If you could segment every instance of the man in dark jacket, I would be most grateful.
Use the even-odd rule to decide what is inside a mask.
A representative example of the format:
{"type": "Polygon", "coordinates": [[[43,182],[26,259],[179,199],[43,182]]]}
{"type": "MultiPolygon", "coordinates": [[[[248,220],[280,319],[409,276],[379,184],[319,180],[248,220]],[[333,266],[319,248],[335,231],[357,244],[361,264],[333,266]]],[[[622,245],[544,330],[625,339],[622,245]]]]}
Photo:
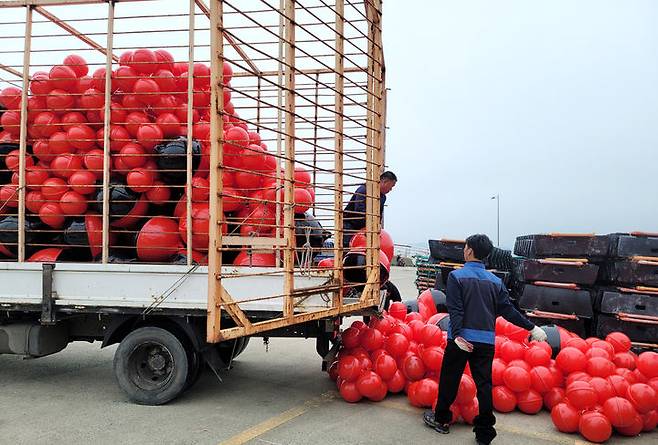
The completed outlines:
{"type": "MultiPolygon", "coordinates": [[[[366,184],[362,184],[357,189],[351,198],[344,210],[343,223],[343,246],[347,248],[353,236],[360,230],[366,227],[366,184]]],[[[383,218],[384,205],[386,201],[386,196],[393,188],[397,181],[396,175],[392,171],[387,171],[380,175],[380,214],[383,218]]]]}
{"type": "Polygon", "coordinates": [[[495,342],[495,327],[496,317],[500,315],[508,321],[530,331],[533,340],[546,341],[547,337],[544,331],[535,325],[513,307],[509,299],[508,291],[500,279],[486,270],[482,261],[489,255],[493,248],[491,241],[486,235],[477,234],[467,238],[464,250],[464,256],[466,263],[463,268],[450,273],[447,283],[447,305],[450,318],[448,334],[448,343],[446,347],[440,377],[438,399],[435,412],[427,411],[424,415],[424,422],[440,433],[447,434],[452,417],[450,407],[455,400],[465,366],[468,361],[477,389],[477,397],[479,405],[479,414],[474,420],[474,430],[478,445],[489,444],[496,436],[492,399],[492,380],[491,373],[495,342]]]}

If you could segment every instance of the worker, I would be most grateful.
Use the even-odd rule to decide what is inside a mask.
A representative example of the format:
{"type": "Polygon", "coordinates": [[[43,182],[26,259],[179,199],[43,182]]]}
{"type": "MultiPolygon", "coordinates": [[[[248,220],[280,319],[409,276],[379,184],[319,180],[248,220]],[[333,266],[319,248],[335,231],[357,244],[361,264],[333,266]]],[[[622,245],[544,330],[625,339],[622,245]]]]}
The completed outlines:
{"type": "Polygon", "coordinates": [[[476,234],[467,239],[464,248],[464,258],[466,262],[463,268],[450,272],[447,282],[447,305],[449,316],[448,342],[445,351],[440,374],[438,398],[435,411],[425,411],[423,421],[440,433],[447,434],[452,417],[450,407],[455,401],[463,372],[468,361],[477,389],[477,397],[479,405],[479,413],[473,421],[477,445],[488,445],[496,435],[492,401],[492,362],[494,357],[496,316],[501,316],[508,321],[530,331],[532,340],[547,341],[547,335],[541,328],[536,326],[517,310],[510,302],[508,291],[500,279],[485,269],[483,261],[492,252],[493,244],[486,235],[476,234]]]}
{"type": "MultiPolygon", "coordinates": [[[[344,210],[343,223],[343,245],[346,249],[348,247],[353,236],[360,230],[366,227],[366,184],[362,184],[357,189],[344,210]]],[[[397,180],[397,176],[391,171],[386,171],[380,175],[380,214],[383,218],[384,205],[386,201],[386,196],[393,188],[396,184],[397,180]]]]}

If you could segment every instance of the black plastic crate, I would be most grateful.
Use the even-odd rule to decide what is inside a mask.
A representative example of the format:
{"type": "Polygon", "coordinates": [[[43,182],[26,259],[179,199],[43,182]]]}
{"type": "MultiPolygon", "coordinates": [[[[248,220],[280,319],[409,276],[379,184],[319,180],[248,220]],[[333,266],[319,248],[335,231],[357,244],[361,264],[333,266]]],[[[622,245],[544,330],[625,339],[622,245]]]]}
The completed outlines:
{"type": "Polygon", "coordinates": [[[442,240],[429,240],[430,256],[436,260],[443,260],[460,262],[464,262],[463,250],[465,243],[463,240],[442,240]]]}
{"type": "Polygon", "coordinates": [[[595,332],[598,337],[603,338],[612,332],[619,331],[625,333],[633,342],[648,343],[654,344],[658,342],[658,324],[652,324],[639,323],[621,320],[613,316],[605,315],[599,315],[597,318],[595,332]]]}
{"type": "MultiPolygon", "coordinates": [[[[444,290],[447,283],[448,276],[452,271],[460,268],[461,264],[453,263],[452,264],[448,263],[449,264],[437,264],[438,272],[436,276],[435,289],[444,290]]],[[[500,279],[507,288],[511,282],[512,273],[505,271],[494,270],[488,269],[488,271],[492,273],[500,279]]]]}
{"type": "Polygon", "coordinates": [[[579,317],[592,318],[593,314],[592,295],[590,290],[582,289],[573,289],[526,284],[523,287],[521,293],[518,298],[518,303],[520,308],[525,311],[532,311],[536,310],[561,314],[575,315],[579,317]]]}
{"type": "Polygon", "coordinates": [[[609,235],[610,239],[610,256],[617,258],[628,258],[636,256],[658,257],[658,234],[652,234],[632,233],[630,234],[613,234],[609,235]]]}
{"type": "Polygon", "coordinates": [[[608,282],[633,286],[640,285],[658,287],[658,257],[656,261],[629,261],[625,260],[610,262],[606,265],[605,278],[608,282]]]}
{"type": "Polygon", "coordinates": [[[510,272],[513,270],[514,263],[512,253],[511,251],[494,247],[490,255],[486,258],[485,263],[488,269],[510,272]]]}
{"type": "Polygon", "coordinates": [[[585,235],[553,234],[536,234],[518,237],[515,243],[514,252],[516,255],[530,258],[545,258],[550,257],[603,259],[608,256],[609,244],[609,236],[585,235]]]}
{"type": "Polygon", "coordinates": [[[592,319],[563,320],[544,317],[527,317],[538,326],[551,325],[559,326],[572,332],[583,338],[589,337],[591,333],[591,329],[592,319]]]}
{"type": "Polygon", "coordinates": [[[588,263],[562,262],[556,262],[544,260],[530,259],[516,259],[514,271],[516,279],[524,282],[541,281],[546,281],[564,283],[572,283],[586,285],[593,285],[596,281],[599,270],[599,265],[588,263]]]}
{"type": "Polygon", "coordinates": [[[604,289],[600,290],[595,304],[595,308],[598,312],[611,315],[624,314],[630,314],[644,316],[658,316],[658,294],[640,293],[629,290],[612,289],[604,289]]]}

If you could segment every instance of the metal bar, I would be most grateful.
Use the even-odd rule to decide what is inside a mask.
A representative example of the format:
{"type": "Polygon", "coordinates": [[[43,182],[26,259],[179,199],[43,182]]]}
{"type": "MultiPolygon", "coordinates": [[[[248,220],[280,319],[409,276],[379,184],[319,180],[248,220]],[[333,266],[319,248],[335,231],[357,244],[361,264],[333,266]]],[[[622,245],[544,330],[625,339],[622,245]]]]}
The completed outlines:
{"type": "MultiPolygon", "coordinates": [[[[23,79],[23,75],[20,72],[13,68],[4,64],[0,63],[0,69],[1,69],[19,78],[23,79]]],[[[29,80],[29,75],[28,78],[29,80]]]]}
{"type": "MultiPolygon", "coordinates": [[[[234,72],[233,75],[234,78],[239,77],[252,77],[256,76],[261,77],[271,77],[278,76],[279,71],[263,71],[256,74],[250,72],[244,71],[234,72]]],[[[309,76],[320,74],[332,74],[335,72],[334,69],[326,68],[320,68],[318,69],[297,69],[297,73],[309,76]]],[[[344,73],[349,73],[364,72],[367,70],[365,68],[357,67],[344,67],[344,73]]]]}
{"type": "Polygon", "coordinates": [[[255,237],[233,236],[223,236],[222,246],[248,246],[257,247],[255,246],[264,247],[285,247],[286,243],[284,239],[280,238],[272,237],[255,237]]]}
{"type": "MultiPolygon", "coordinates": [[[[282,61],[283,57],[283,42],[285,31],[285,23],[282,15],[279,15],[279,30],[278,53],[277,59],[278,63],[276,90],[277,90],[277,123],[276,146],[276,154],[277,166],[275,174],[275,182],[276,186],[275,195],[276,202],[275,211],[275,218],[276,222],[275,237],[280,238],[282,234],[279,225],[282,209],[281,203],[282,201],[282,189],[280,161],[282,155],[283,133],[283,89],[280,87],[283,83],[283,65],[282,61]]],[[[281,267],[281,251],[277,250],[275,256],[275,266],[281,267]]],[[[283,10],[285,0],[279,0],[279,9],[283,10]]]]}
{"type": "Polygon", "coordinates": [[[333,307],[341,307],[343,303],[344,293],[343,287],[344,277],[342,265],[343,251],[343,241],[344,237],[343,228],[343,175],[344,159],[343,155],[344,145],[344,139],[342,134],[344,130],[344,121],[343,117],[344,105],[343,95],[344,91],[344,59],[343,55],[344,49],[344,0],[335,0],[336,15],[335,60],[335,82],[336,86],[335,101],[335,131],[334,142],[335,148],[334,159],[335,169],[334,180],[335,184],[334,201],[334,224],[335,228],[334,261],[334,281],[340,285],[338,291],[334,293],[333,307]]]}
{"type": "MultiPolygon", "coordinates": [[[[368,279],[368,284],[371,286],[370,277],[374,275],[375,266],[378,265],[378,256],[379,252],[374,252],[375,238],[375,226],[373,217],[374,201],[375,194],[379,195],[379,190],[375,190],[374,185],[374,172],[373,165],[374,159],[372,146],[373,148],[375,142],[374,131],[375,123],[374,114],[374,101],[375,87],[373,75],[375,69],[374,60],[371,56],[368,60],[368,70],[367,89],[368,93],[367,102],[366,162],[366,194],[365,198],[366,208],[365,222],[366,250],[365,254],[366,258],[366,272],[368,279]]],[[[373,29],[369,25],[368,53],[373,55],[374,51],[373,29]]],[[[369,298],[365,291],[362,294],[362,298],[369,298]]]]}
{"type": "MultiPolygon", "coordinates": [[[[4,0],[0,2],[0,8],[22,7],[31,6],[46,6],[69,5],[99,4],[110,3],[108,0],[4,0]]],[[[117,3],[121,2],[123,3],[143,1],[154,1],[152,0],[113,0],[112,3],[117,3]]]]}
{"type": "Polygon", "coordinates": [[[43,325],[52,325],[56,323],[55,310],[55,301],[54,301],[52,288],[53,282],[53,271],[56,264],[44,263],[42,265],[42,308],[40,322],[43,325]]]}
{"type": "Polygon", "coordinates": [[[259,75],[259,77],[257,77],[257,99],[256,120],[256,124],[257,130],[261,128],[261,110],[262,106],[261,97],[261,83],[262,79],[259,75]]]}
{"type": "Polygon", "coordinates": [[[102,211],[102,224],[103,228],[102,237],[102,263],[106,264],[109,258],[110,238],[110,189],[109,185],[110,177],[111,156],[110,145],[111,111],[111,92],[112,54],[114,31],[114,2],[108,2],[108,9],[107,34],[107,48],[105,70],[105,99],[104,110],[103,141],[103,175],[102,192],[103,196],[102,211]]]}
{"type": "Polygon", "coordinates": [[[291,317],[287,318],[280,318],[254,323],[253,322],[251,330],[237,327],[222,330],[221,336],[224,341],[240,337],[251,334],[255,334],[295,324],[327,318],[334,317],[338,315],[356,312],[376,306],[372,301],[345,304],[342,308],[333,308],[310,312],[295,314],[291,317]]]}
{"type": "Polygon", "coordinates": [[[188,66],[187,99],[187,132],[186,155],[186,246],[187,264],[189,267],[192,263],[193,238],[192,229],[192,177],[193,155],[193,99],[194,87],[193,83],[194,61],[195,27],[195,0],[189,0],[189,23],[188,46],[188,66]]]}
{"type": "MultiPolygon", "coordinates": [[[[108,51],[100,45],[86,35],[81,33],[72,26],[54,15],[46,10],[41,6],[35,6],[35,10],[40,14],[52,22],[72,35],[100,52],[105,55],[107,55],[108,51]]],[[[119,61],[119,57],[112,55],[112,59],[115,61],[119,61]]]]}
{"type": "MultiPolygon", "coordinates": [[[[208,265],[208,296],[207,341],[212,344],[221,341],[221,304],[225,297],[221,277],[222,255],[221,256],[222,237],[221,228],[223,216],[223,203],[220,195],[222,191],[223,147],[223,123],[221,114],[224,108],[222,91],[223,85],[223,14],[223,0],[211,0],[210,7],[211,73],[211,92],[210,115],[211,119],[210,164],[209,180],[210,184],[210,211],[208,265]]],[[[235,322],[240,324],[239,319],[235,322]]]]}
{"type": "Polygon", "coordinates": [[[285,70],[285,104],[286,112],[285,129],[286,133],[285,140],[285,159],[284,210],[284,236],[287,242],[287,247],[284,253],[285,280],[284,285],[285,300],[284,307],[284,317],[289,318],[294,316],[293,300],[291,294],[294,289],[294,278],[295,244],[296,240],[294,226],[294,186],[293,182],[294,174],[295,140],[295,74],[294,70],[295,64],[295,0],[285,0],[285,33],[286,37],[285,50],[286,65],[285,70]]]}
{"type": "Polygon", "coordinates": [[[19,202],[18,217],[18,261],[21,262],[25,261],[25,253],[26,247],[25,230],[26,212],[25,201],[26,193],[25,189],[26,185],[26,167],[27,145],[28,130],[27,129],[27,104],[29,84],[28,77],[29,73],[31,48],[33,7],[26,7],[25,35],[23,63],[23,87],[21,93],[19,149],[19,171],[18,198],[19,202]]]}
{"type": "Polygon", "coordinates": [[[374,261],[374,268],[373,272],[375,276],[374,280],[377,284],[377,288],[373,297],[380,297],[381,282],[379,262],[380,246],[380,235],[382,227],[382,220],[380,200],[380,174],[382,173],[383,157],[383,152],[382,148],[384,127],[383,129],[382,110],[384,97],[383,92],[382,42],[381,41],[381,28],[376,25],[380,22],[381,0],[373,0],[373,26],[371,27],[373,34],[373,68],[372,77],[374,90],[373,101],[374,108],[373,115],[373,145],[367,148],[373,150],[373,176],[375,195],[373,198],[373,227],[374,231],[372,241],[374,261]]]}
{"type": "MultiPolygon", "coordinates": [[[[313,132],[313,158],[312,165],[313,163],[312,174],[312,184],[316,184],[317,172],[317,154],[318,128],[318,124],[319,86],[319,74],[316,74],[315,89],[314,119],[313,132]]],[[[317,207],[313,206],[312,213],[315,217],[316,213],[316,208],[317,207]]]]}

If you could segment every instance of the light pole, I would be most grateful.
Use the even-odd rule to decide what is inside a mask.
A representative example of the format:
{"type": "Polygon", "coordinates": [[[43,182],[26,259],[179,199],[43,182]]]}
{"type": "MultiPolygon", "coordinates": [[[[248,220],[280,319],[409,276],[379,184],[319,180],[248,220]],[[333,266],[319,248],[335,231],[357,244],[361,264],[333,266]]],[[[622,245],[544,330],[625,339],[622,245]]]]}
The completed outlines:
{"type": "Polygon", "coordinates": [[[492,195],[491,199],[495,199],[497,203],[497,247],[500,247],[500,194],[497,194],[493,196],[492,195]]]}

